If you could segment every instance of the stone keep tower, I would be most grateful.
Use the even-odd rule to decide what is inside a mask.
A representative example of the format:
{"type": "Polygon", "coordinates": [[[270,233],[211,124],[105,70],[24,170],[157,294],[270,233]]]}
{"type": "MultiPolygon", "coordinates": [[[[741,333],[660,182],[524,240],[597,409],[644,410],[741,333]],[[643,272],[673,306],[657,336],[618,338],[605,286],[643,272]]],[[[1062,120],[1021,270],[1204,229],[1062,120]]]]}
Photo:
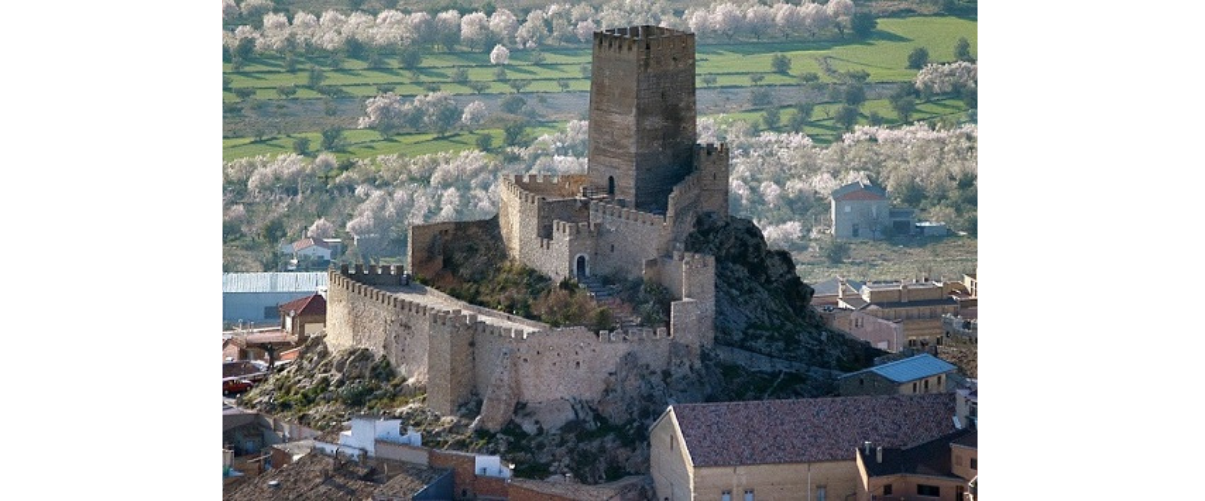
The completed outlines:
{"type": "Polygon", "coordinates": [[[615,198],[626,200],[629,207],[648,212],[664,213],[671,189],[692,171],[693,150],[696,139],[695,41],[694,34],[648,25],[595,32],[593,42],[593,62],[589,118],[588,176],[590,185],[596,190],[603,190],[615,198]]]}

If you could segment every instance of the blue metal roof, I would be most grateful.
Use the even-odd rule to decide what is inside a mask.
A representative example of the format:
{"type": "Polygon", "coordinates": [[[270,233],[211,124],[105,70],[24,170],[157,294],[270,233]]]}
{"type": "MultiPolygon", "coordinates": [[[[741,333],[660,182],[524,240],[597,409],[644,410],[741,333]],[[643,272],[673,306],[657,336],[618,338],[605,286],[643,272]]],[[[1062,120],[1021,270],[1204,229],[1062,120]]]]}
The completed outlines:
{"type": "Polygon", "coordinates": [[[916,356],[870,368],[860,372],[873,372],[897,383],[902,383],[932,376],[955,370],[955,366],[945,361],[928,354],[922,354],[916,356]]]}

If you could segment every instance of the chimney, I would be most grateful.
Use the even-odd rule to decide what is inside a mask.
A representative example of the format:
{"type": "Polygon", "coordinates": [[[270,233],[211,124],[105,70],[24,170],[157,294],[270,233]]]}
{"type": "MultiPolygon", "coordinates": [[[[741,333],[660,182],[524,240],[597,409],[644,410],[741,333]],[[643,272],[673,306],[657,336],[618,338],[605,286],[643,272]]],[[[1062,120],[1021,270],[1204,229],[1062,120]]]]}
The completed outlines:
{"type": "Polygon", "coordinates": [[[845,295],[846,280],[842,277],[838,275],[838,299],[844,299],[845,295]]]}
{"type": "Polygon", "coordinates": [[[882,455],[883,449],[880,445],[876,450],[876,463],[882,463],[882,455]]]}
{"type": "Polygon", "coordinates": [[[869,456],[871,449],[872,443],[869,441],[864,441],[863,445],[864,447],[864,455],[869,456]]]}

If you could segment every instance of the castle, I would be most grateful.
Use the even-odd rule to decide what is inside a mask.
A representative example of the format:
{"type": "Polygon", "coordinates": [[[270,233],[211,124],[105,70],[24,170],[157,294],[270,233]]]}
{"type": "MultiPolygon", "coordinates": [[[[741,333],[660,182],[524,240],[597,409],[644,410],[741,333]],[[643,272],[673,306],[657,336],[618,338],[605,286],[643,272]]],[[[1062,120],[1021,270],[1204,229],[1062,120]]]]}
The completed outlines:
{"type": "MultiPolygon", "coordinates": [[[[480,424],[495,431],[509,420],[516,405],[564,407],[567,401],[594,402],[612,386],[620,363],[649,375],[696,366],[701,350],[713,345],[715,309],[715,258],[683,251],[683,241],[701,214],[728,217],[728,151],[725,145],[696,145],[695,35],[656,26],[640,26],[595,32],[593,40],[593,75],[590,95],[588,173],[579,175],[508,177],[501,179],[500,210],[496,220],[437,223],[410,227],[408,268],[417,277],[429,277],[443,269],[443,245],[474,229],[498,224],[507,257],[560,281],[602,275],[638,278],[663,284],[673,295],[668,326],[594,332],[582,327],[559,328],[458,301],[434,289],[410,283],[400,267],[346,267],[330,271],[326,336],[331,349],[363,347],[384,355],[405,375],[427,385],[427,406],[444,415],[477,396],[482,399],[480,424]]],[[[559,426],[554,412],[543,426],[559,426]]]]}

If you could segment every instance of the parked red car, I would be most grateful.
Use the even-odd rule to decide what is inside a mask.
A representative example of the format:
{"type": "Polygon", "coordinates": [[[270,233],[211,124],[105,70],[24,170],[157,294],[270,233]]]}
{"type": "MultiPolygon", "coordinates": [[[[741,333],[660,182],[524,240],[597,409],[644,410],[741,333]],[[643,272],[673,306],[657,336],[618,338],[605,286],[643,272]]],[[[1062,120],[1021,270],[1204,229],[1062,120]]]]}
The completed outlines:
{"type": "Polygon", "coordinates": [[[242,379],[223,380],[223,394],[235,394],[244,392],[251,389],[254,385],[254,383],[248,380],[242,379]]]}

